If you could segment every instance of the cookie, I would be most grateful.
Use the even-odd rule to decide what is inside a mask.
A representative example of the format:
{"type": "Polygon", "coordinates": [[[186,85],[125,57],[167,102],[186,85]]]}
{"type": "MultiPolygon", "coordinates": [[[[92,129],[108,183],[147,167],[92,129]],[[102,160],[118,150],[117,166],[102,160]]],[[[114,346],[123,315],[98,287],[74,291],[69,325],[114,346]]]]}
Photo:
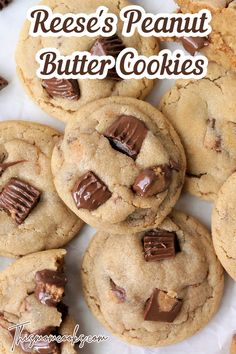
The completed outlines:
{"type": "MultiPolygon", "coordinates": [[[[21,336],[33,334],[44,335],[72,334],[75,326],[74,320],[68,314],[67,306],[62,303],[62,299],[66,282],[66,277],[63,270],[63,259],[66,251],[61,249],[41,252],[29,255],[21,258],[4,270],[0,275],[0,352],[8,354],[12,353],[11,348],[16,331],[17,330],[8,328],[25,323],[24,330],[21,336]]],[[[48,343],[42,340],[34,345],[32,351],[39,353],[72,354],[77,353],[71,343],[65,342],[60,345],[55,342],[48,343]]],[[[27,352],[27,343],[19,343],[15,348],[14,353],[19,354],[27,352]]]]}
{"type": "Polygon", "coordinates": [[[88,305],[93,313],[104,326],[121,339],[135,345],[155,347],[163,346],[182,341],[204,327],[217,311],[222,296],[224,281],[222,268],[215,254],[209,232],[195,219],[182,213],[175,211],[156,229],[131,235],[126,233],[119,236],[100,232],[93,238],[84,256],[82,267],[82,280],[84,295],[88,305]]]}
{"type": "Polygon", "coordinates": [[[219,192],[217,200],[213,211],[212,220],[212,230],[214,247],[218,257],[221,263],[229,275],[236,281],[236,222],[235,205],[236,199],[234,191],[236,187],[236,173],[233,173],[227,180],[223,185],[219,192]]]}
{"type": "Polygon", "coordinates": [[[161,101],[160,108],[173,125],[179,134],[185,149],[187,157],[187,164],[186,187],[189,192],[203,199],[212,200],[216,198],[220,187],[236,168],[236,120],[235,116],[236,106],[236,74],[226,70],[222,67],[214,63],[209,63],[207,76],[201,80],[179,80],[171,90],[165,94],[161,101]]]}
{"type": "Polygon", "coordinates": [[[206,8],[212,12],[212,19],[211,24],[212,28],[212,32],[206,40],[201,42],[201,45],[195,43],[197,39],[191,38],[189,44],[189,40],[183,38],[183,43],[186,49],[191,52],[194,47],[201,51],[204,55],[206,55],[210,61],[214,61],[226,68],[228,70],[232,70],[236,71],[236,40],[235,36],[236,28],[236,1],[216,0],[177,0],[182,12],[190,12],[194,13],[206,8]]]}
{"type": "Polygon", "coordinates": [[[177,135],[172,127],[162,114],[148,103],[130,98],[112,97],[94,102],[82,108],[67,125],[64,137],[55,147],[52,159],[52,169],[56,188],[61,198],[72,211],[89,224],[99,229],[105,229],[116,233],[141,231],[158,225],[168,214],[178,199],[183,184],[185,171],[185,155],[181,144],[177,135]]]}
{"type": "Polygon", "coordinates": [[[51,171],[51,156],[54,145],[59,140],[61,136],[59,132],[53,129],[43,125],[18,121],[6,121],[0,123],[0,234],[0,255],[5,256],[19,256],[47,249],[58,248],[64,245],[72,239],[81,228],[83,223],[69,210],[65,206],[57,195],[53,182],[51,171]]]}
{"type": "MultiPolygon", "coordinates": [[[[29,21],[25,24],[20,37],[16,55],[17,69],[21,82],[32,99],[43,109],[51,115],[63,121],[67,121],[70,117],[70,113],[76,112],[80,107],[89,102],[99,99],[111,96],[127,96],[142,99],[146,97],[153,87],[155,81],[146,79],[119,80],[114,69],[109,73],[107,78],[102,80],[92,80],[88,79],[78,80],[46,80],[47,82],[40,80],[36,75],[38,64],[35,59],[36,52],[45,47],[50,47],[59,49],[62,55],[70,55],[76,51],[89,51],[93,54],[99,55],[104,54],[112,54],[115,58],[122,49],[131,47],[136,49],[138,53],[148,57],[157,54],[159,49],[158,39],[142,37],[136,32],[132,37],[128,38],[122,36],[123,22],[119,20],[117,33],[115,37],[103,38],[81,37],[54,37],[48,38],[40,37],[36,38],[29,37],[29,21]]],[[[41,3],[48,6],[56,13],[95,13],[99,6],[104,6],[108,7],[109,11],[117,15],[119,19],[119,13],[122,8],[131,4],[125,0],[117,1],[119,0],[86,0],[70,0],[65,3],[59,3],[55,0],[46,0],[41,3]]]]}

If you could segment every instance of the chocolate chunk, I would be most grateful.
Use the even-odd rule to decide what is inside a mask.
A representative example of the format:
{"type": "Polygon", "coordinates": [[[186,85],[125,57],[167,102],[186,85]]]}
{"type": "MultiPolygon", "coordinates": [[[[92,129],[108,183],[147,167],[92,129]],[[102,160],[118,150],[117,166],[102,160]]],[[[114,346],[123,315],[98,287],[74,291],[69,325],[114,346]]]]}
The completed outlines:
{"type": "Polygon", "coordinates": [[[0,195],[0,208],[7,212],[18,224],[22,224],[39,201],[40,197],[40,191],[31,185],[27,183],[16,178],[12,178],[7,184],[4,188],[0,195]]]}
{"type": "Polygon", "coordinates": [[[208,119],[207,123],[207,127],[206,132],[204,139],[204,147],[206,147],[208,149],[213,150],[217,152],[222,152],[222,139],[219,132],[218,130],[217,132],[216,121],[213,117],[213,119],[208,119]]]}
{"type": "Polygon", "coordinates": [[[171,182],[171,177],[172,173],[171,168],[167,165],[160,165],[153,168],[143,170],[138,176],[135,181],[132,187],[136,194],[142,197],[149,197],[158,194],[167,190],[171,182]]]}
{"type": "MultiPolygon", "coordinates": [[[[91,49],[90,52],[92,55],[101,56],[113,56],[116,60],[118,56],[125,47],[121,39],[116,35],[107,38],[105,37],[101,37],[96,40],[91,49]]],[[[115,65],[114,67],[109,70],[108,72],[107,79],[117,80],[118,81],[123,80],[118,76],[115,65]]]]}
{"type": "MultiPolygon", "coordinates": [[[[8,81],[4,79],[4,78],[0,76],[0,91],[5,88],[8,84],[8,81]]],[[[0,3],[0,11],[1,9],[1,1],[0,3]]]]}
{"type": "Polygon", "coordinates": [[[155,230],[148,231],[145,235],[143,239],[144,249],[144,257],[147,262],[152,261],[158,261],[163,260],[174,257],[176,253],[180,252],[180,248],[178,238],[175,232],[171,232],[164,230],[157,229],[155,230]]]}
{"type": "Polygon", "coordinates": [[[69,313],[69,310],[67,305],[62,302],[59,302],[57,306],[57,310],[61,313],[62,317],[62,321],[65,320],[69,313]]]}
{"type": "Polygon", "coordinates": [[[196,53],[197,52],[203,48],[208,46],[209,45],[209,41],[207,37],[183,37],[181,39],[183,46],[187,52],[188,51],[191,55],[195,55],[196,53]]]}
{"type": "Polygon", "coordinates": [[[180,312],[182,307],[182,300],[175,298],[170,297],[167,293],[162,291],[158,289],[155,289],[150,299],[146,302],[145,309],[144,320],[147,321],[151,321],[166,322],[170,323],[173,322],[180,312]]]}
{"type": "Polygon", "coordinates": [[[79,85],[77,80],[73,79],[61,79],[53,78],[51,79],[46,79],[42,81],[42,85],[49,95],[54,98],[62,98],[70,100],[78,100],[80,97],[80,90],[79,85]]]}
{"type": "Polygon", "coordinates": [[[125,302],[126,298],[126,293],[124,289],[118,286],[114,283],[112,279],[110,279],[110,283],[111,289],[116,298],[118,299],[119,303],[121,303],[125,302]]]}
{"type": "Polygon", "coordinates": [[[26,162],[25,160],[21,160],[19,161],[12,162],[6,163],[0,163],[0,178],[4,172],[10,167],[20,163],[26,162]]]}
{"type": "Polygon", "coordinates": [[[13,0],[0,0],[0,10],[1,10],[9,5],[12,1],[13,0]]]}
{"type": "Polygon", "coordinates": [[[94,174],[93,172],[89,171],[79,178],[74,187],[72,191],[72,195],[76,205],[78,209],[86,209],[90,211],[95,210],[104,203],[111,197],[111,193],[105,184],[101,181],[99,177],[94,174]]]}
{"type": "Polygon", "coordinates": [[[35,295],[41,303],[50,306],[56,306],[61,300],[64,293],[65,286],[67,281],[67,279],[64,273],[60,271],[56,271],[45,269],[46,270],[39,271],[36,273],[35,278],[36,285],[35,290],[35,295]]]}
{"type": "Polygon", "coordinates": [[[105,131],[104,136],[108,138],[112,147],[116,150],[127,155],[135,160],[141,149],[142,144],[147,134],[147,129],[144,123],[140,120],[133,116],[122,115],[105,131]]]}

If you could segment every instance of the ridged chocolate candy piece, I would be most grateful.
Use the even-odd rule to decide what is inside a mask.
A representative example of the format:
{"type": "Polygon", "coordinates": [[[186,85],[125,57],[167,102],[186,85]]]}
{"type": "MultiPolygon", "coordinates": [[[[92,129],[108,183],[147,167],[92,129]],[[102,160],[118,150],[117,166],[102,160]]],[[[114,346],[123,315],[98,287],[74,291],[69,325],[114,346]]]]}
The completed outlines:
{"type": "MultiPolygon", "coordinates": [[[[8,81],[2,77],[0,75],[0,91],[6,87],[8,85],[8,81]]],[[[1,2],[0,4],[0,11],[1,9],[1,2]]]]}
{"type": "Polygon", "coordinates": [[[31,185],[27,183],[16,178],[12,178],[7,184],[4,188],[0,195],[0,209],[2,209],[11,215],[11,216],[18,224],[22,224],[39,201],[41,192],[37,189],[31,185]]]}
{"type": "Polygon", "coordinates": [[[42,85],[49,95],[54,98],[62,98],[70,100],[78,100],[80,97],[80,90],[79,85],[77,80],[73,79],[61,79],[53,78],[51,79],[47,79],[42,81],[42,85]]]}
{"type": "Polygon", "coordinates": [[[25,160],[22,160],[13,162],[5,163],[0,163],[0,178],[4,172],[9,168],[12,166],[16,165],[17,164],[25,162],[25,160]]]}
{"type": "Polygon", "coordinates": [[[126,293],[124,289],[116,285],[112,279],[110,279],[110,283],[111,289],[113,293],[119,302],[121,303],[125,302],[126,298],[126,293]]]}
{"type": "Polygon", "coordinates": [[[182,301],[176,298],[174,298],[170,297],[167,293],[162,291],[158,289],[155,289],[151,297],[147,302],[145,307],[145,311],[144,318],[147,321],[168,322],[169,323],[173,322],[180,312],[182,307],[182,301]]]}
{"type": "Polygon", "coordinates": [[[122,115],[105,131],[104,136],[108,138],[112,147],[120,152],[125,154],[134,159],[136,158],[140,151],[144,140],[147,134],[147,129],[145,124],[140,120],[133,116],[127,115],[122,115]]]}
{"type": "Polygon", "coordinates": [[[74,187],[72,191],[72,195],[76,205],[78,209],[86,209],[91,211],[96,209],[107,201],[111,197],[111,193],[105,184],[101,181],[99,177],[94,174],[93,172],[89,171],[79,178],[74,187]]]}
{"type": "Polygon", "coordinates": [[[184,37],[180,39],[182,40],[181,41],[185,50],[189,52],[191,55],[195,55],[197,52],[203,48],[208,46],[209,45],[209,41],[207,37],[184,37]]]}
{"type": "Polygon", "coordinates": [[[171,168],[167,165],[160,165],[155,167],[143,170],[138,176],[135,181],[132,187],[135,193],[140,196],[143,197],[150,197],[154,195],[158,194],[168,189],[169,186],[171,182],[171,178],[172,172],[171,168]]]}
{"type": "Polygon", "coordinates": [[[1,10],[9,5],[10,2],[12,2],[12,0],[0,0],[0,10],[1,10]]]}
{"type": "Polygon", "coordinates": [[[61,300],[64,294],[65,286],[67,282],[67,279],[64,273],[60,271],[56,271],[45,269],[36,273],[35,278],[36,285],[35,290],[35,295],[41,303],[50,306],[56,306],[61,300]]]}
{"type": "MultiPolygon", "coordinates": [[[[105,37],[101,37],[96,40],[91,49],[90,52],[92,55],[101,56],[113,56],[116,60],[118,56],[125,47],[121,39],[116,35],[107,38],[105,37]]],[[[115,65],[113,68],[108,71],[108,73],[107,78],[110,79],[119,81],[122,80],[118,75],[116,69],[115,65]]]]}
{"type": "Polygon", "coordinates": [[[155,229],[157,230],[152,230],[147,232],[143,238],[144,250],[144,257],[147,262],[154,261],[159,261],[174,257],[179,250],[180,252],[180,248],[178,238],[175,232],[169,232],[165,230],[155,229]]]}

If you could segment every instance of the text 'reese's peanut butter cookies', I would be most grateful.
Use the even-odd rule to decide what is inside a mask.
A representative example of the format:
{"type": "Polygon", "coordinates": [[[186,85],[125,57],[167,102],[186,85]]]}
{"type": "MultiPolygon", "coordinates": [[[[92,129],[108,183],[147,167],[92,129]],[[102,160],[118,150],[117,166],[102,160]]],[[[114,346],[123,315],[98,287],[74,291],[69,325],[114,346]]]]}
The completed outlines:
{"type": "Polygon", "coordinates": [[[136,49],[140,55],[150,56],[158,53],[159,47],[157,39],[142,37],[136,32],[132,37],[126,38],[121,35],[123,24],[119,17],[120,10],[126,6],[131,5],[127,0],[99,0],[95,1],[91,0],[69,0],[64,3],[53,0],[45,0],[40,4],[49,6],[55,13],[95,13],[99,6],[107,6],[110,12],[118,16],[118,30],[115,36],[107,38],[98,37],[94,38],[85,36],[81,37],[69,36],[71,37],[29,37],[29,31],[30,25],[28,21],[25,24],[21,34],[16,56],[18,73],[24,87],[30,96],[46,111],[51,115],[66,122],[70,117],[69,113],[75,112],[83,105],[94,100],[111,96],[127,96],[142,99],[146,97],[153,87],[155,81],[146,79],[121,80],[117,74],[115,68],[110,70],[106,79],[100,80],[92,80],[88,79],[78,80],[41,80],[37,78],[36,73],[39,64],[35,61],[35,56],[38,51],[43,48],[50,47],[58,49],[62,55],[70,55],[77,51],[87,51],[94,55],[111,55],[116,58],[123,49],[131,47],[136,49]]]}
{"type": "Polygon", "coordinates": [[[178,3],[182,12],[193,13],[206,8],[210,10],[212,14],[212,20],[210,24],[212,27],[212,32],[207,39],[186,38],[182,39],[185,48],[193,55],[197,50],[201,50],[202,53],[207,56],[210,61],[214,61],[228,69],[236,70],[236,35],[235,37],[236,29],[236,1],[218,0],[177,0],[178,3]]]}
{"type": "Polygon", "coordinates": [[[160,109],[166,116],[174,126],[180,137],[184,146],[187,157],[187,165],[186,186],[188,191],[195,195],[207,200],[214,200],[217,196],[220,187],[236,168],[236,74],[226,70],[217,64],[209,63],[208,72],[206,78],[199,80],[178,80],[173,88],[165,94],[161,101],[160,109]]]}
{"type": "Polygon", "coordinates": [[[236,198],[235,192],[236,188],[236,173],[233,173],[223,185],[219,192],[217,200],[213,211],[212,222],[212,230],[214,247],[218,257],[223,266],[229,275],[236,281],[236,210],[235,212],[236,198]]]}
{"type": "Polygon", "coordinates": [[[52,169],[56,188],[60,196],[67,206],[85,221],[96,228],[109,230],[116,233],[141,231],[157,225],[166,217],[176,202],[180,194],[184,180],[185,170],[185,155],[181,144],[177,135],[172,127],[162,114],[148,103],[130,98],[112,97],[97,101],[82,108],[67,125],[63,141],[59,142],[55,147],[52,159],[52,169]]]}
{"type": "Polygon", "coordinates": [[[93,313],[105,327],[109,329],[113,334],[132,344],[157,347],[172,344],[183,340],[192,335],[206,325],[216,312],[219,306],[222,295],[224,282],[223,270],[214,252],[210,234],[198,221],[184,214],[175,211],[156,229],[141,233],[133,234],[112,235],[100,231],[92,240],[85,254],[82,266],[82,280],[85,299],[93,313]]]}
{"type": "Polygon", "coordinates": [[[73,335],[75,325],[74,321],[68,314],[67,306],[62,303],[62,300],[67,279],[63,270],[63,260],[66,250],[50,250],[26,256],[18,260],[3,271],[0,275],[0,352],[7,354],[13,353],[15,354],[32,353],[47,354],[77,354],[72,344],[68,342],[60,344],[53,342],[49,343],[43,339],[33,344],[30,351],[30,342],[21,342],[15,346],[14,353],[11,349],[16,332],[16,328],[8,329],[27,322],[24,327],[21,337],[32,334],[35,335],[73,335]]]}
{"type": "Polygon", "coordinates": [[[63,246],[75,236],[82,226],[83,222],[67,208],[58,196],[54,186],[51,171],[51,156],[54,145],[60,137],[60,133],[52,128],[38,124],[16,121],[6,121],[0,123],[0,234],[0,255],[7,256],[19,256],[34,252],[52,248],[57,248],[63,246]]]}

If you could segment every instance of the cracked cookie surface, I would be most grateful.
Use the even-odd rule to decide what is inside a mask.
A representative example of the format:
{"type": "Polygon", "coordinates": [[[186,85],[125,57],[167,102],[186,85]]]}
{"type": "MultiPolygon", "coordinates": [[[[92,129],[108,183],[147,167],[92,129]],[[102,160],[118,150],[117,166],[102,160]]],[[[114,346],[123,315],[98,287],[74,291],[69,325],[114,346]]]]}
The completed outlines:
{"type": "Polygon", "coordinates": [[[214,61],[223,66],[227,69],[231,69],[236,71],[236,39],[235,35],[236,31],[236,1],[218,0],[205,0],[201,1],[193,0],[177,0],[182,12],[189,12],[194,13],[206,8],[212,12],[212,19],[211,23],[212,28],[212,32],[209,36],[209,45],[202,49],[201,52],[208,57],[209,61],[214,61]]]}
{"type": "Polygon", "coordinates": [[[0,123],[0,234],[0,255],[15,257],[47,249],[57,248],[63,246],[73,238],[84,224],[64,204],[57,195],[53,182],[51,171],[51,156],[55,143],[59,140],[61,136],[59,132],[49,127],[37,124],[19,121],[6,121],[0,123]],[[38,201],[34,200],[36,191],[36,196],[40,195],[38,201]]]}
{"type": "MultiPolygon", "coordinates": [[[[182,213],[175,211],[159,226],[158,230],[166,230],[170,233],[176,233],[180,248],[177,254],[171,258],[159,261],[145,261],[143,247],[143,238],[145,233],[114,235],[103,232],[99,232],[92,240],[84,256],[81,273],[84,295],[89,307],[102,324],[115,335],[128,342],[136,345],[157,347],[172,344],[183,340],[192,335],[206,325],[218,309],[222,295],[224,281],[223,270],[215,254],[209,232],[195,219],[182,213]],[[144,320],[146,304],[152,294],[154,289],[158,289],[172,300],[178,299],[183,304],[175,320],[168,318],[168,322],[163,321],[144,320]]],[[[166,303],[166,312],[170,303],[166,303]]]]}
{"type": "Polygon", "coordinates": [[[82,108],[67,125],[64,137],[55,147],[52,158],[52,170],[56,188],[61,198],[71,210],[89,224],[97,228],[109,230],[116,233],[141,231],[158,225],[171,210],[179,197],[184,180],[186,163],[183,148],[176,133],[165,117],[157,110],[148,103],[130,98],[113,97],[97,101],[82,108]]]}
{"type": "Polygon", "coordinates": [[[220,66],[214,63],[209,63],[208,72],[206,78],[197,81],[189,80],[178,80],[173,88],[165,94],[161,101],[160,108],[173,125],[179,134],[186,151],[187,161],[186,187],[189,192],[206,200],[214,200],[217,196],[219,189],[227,178],[232,174],[236,167],[236,120],[235,116],[236,106],[236,74],[227,70],[220,66]]]}
{"type": "MultiPolygon", "coordinates": [[[[51,250],[32,254],[21,258],[5,269],[0,275],[0,352],[8,354],[12,353],[11,348],[14,336],[14,332],[8,330],[9,327],[26,322],[30,322],[24,326],[24,334],[66,334],[72,335],[75,325],[74,321],[65,311],[61,312],[59,307],[53,306],[48,306],[40,302],[35,294],[36,280],[36,273],[45,270],[52,272],[62,272],[61,268],[63,263],[63,258],[67,251],[59,249],[60,250],[51,250]]],[[[77,354],[72,344],[66,342],[58,346],[54,344],[48,345],[42,341],[41,348],[36,345],[35,349],[38,353],[77,354]]],[[[16,345],[14,352],[16,354],[22,354],[29,351],[23,349],[21,345],[16,345]]]]}
{"type": "MultiPolygon", "coordinates": [[[[70,114],[76,111],[83,105],[94,100],[111,96],[126,96],[144,99],[152,89],[154,84],[154,80],[142,79],[122,80],[118,81],[109,79],[99,80],[92,80],[86,79],[78,81],[80,91],[80,95],[79,99],[69,99],[50,96],[42,86],[42,82],[36,75],[38,64],[35,59],[35,55],[40,49],[48,47],[56,48],[60,51],[61,55],[70,55],[76,51],[90,51],[97,38],[85,37],[47,37],[49,38],[40,37],[34,38],[29,36],[29,22],[26,22],[21,34],[17,50],[16,58],[19,77],[24,87],[29,95],[37,104],[51,115],[63,121],[68,121],[70,114]]],[[[41,4],[49,6],[55,13],[95,13],[98,6],[107,6],[110,11],[119,17],[120,9],[131,4],[125,0],[101,0],[97,1],[89,0],[71,0],[64,3],[59,3],[55,0],[45,0],[41,4]]],[[[159,45],[157,40],[153,38],[143,38],[136,32],[132,37],[128,38],[122,37],[122,23],[119,19],[117,33],[126,48],[131,47],[136,49],[139,54],[149,57],[158,53],[159,49],[159,45]]]]}
{"type": "Polygon", "coordinates": [[[213,211],[212,220],[212,231],[214,247],[218,257],[223,266],[229,275],[236,281],[236,217],[235,208],[236,198],[234,193],[236,184],[236,173],[233,173],[227,180],[223,185],[219,192],[217,200],[213,211]]]}

